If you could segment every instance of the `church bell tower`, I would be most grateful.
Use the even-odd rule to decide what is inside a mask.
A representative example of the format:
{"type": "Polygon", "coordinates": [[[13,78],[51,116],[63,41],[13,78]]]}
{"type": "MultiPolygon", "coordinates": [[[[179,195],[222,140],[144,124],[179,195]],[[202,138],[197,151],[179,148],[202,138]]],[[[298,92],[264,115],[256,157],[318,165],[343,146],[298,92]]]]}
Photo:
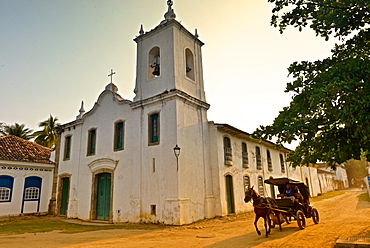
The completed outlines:
{"type": "MultiPolygon", "coordinates": [[[[142,173],[141,177],[146,179],[141,182],[142,189],[150,189],[159,188],[157,191],[142,195],[142,206],[148,206],[158,202],[158,214],[155,218],[166,224],[185,224],[213,216],[213,201],[211,170],[209,160],[209,136],[207,112],[210,106],[205,99],[202,63],[201,48],[204,44],[198,39],[197,31],[193,35],[176,20],[176,16],[172,7],[173,4],[171,0],[167,1],[168,8],[164,20],[152,30],[145,32],[141,26],[138,37],[133,40],[137,43],[137,70],[135,90],[136,95],[130,105],[135,111],[140,112],[140,119],[136,120],[136,125],[141,128],[142,135],[140,148],[142,173]],[[174,147],[181,148],[181,156],[174,158],[174,147]],[[196,190],[188,185],[199,185],[196,190]],[[147,170],[149,164],[156,170],[147,170]]],[[[146,207],[141,215],[148,215],[146,207]]]]}
{"type": "Polygon", "coordinates": [[[165,18],[158,26],[148,32],[144,32],[142,25],[138,37],[133,40],[137,43],[137,70],[135,91],[136,95],[133,101],[140,101],[160,94],[166,91],[179,90],[202,101],[205,101],[201,48],[204,44],[198,39],[197,31],[193,34],[183,27],[179,22],[175,20],[176,16],[172,7],[172,1],[167,1],[168,9],[164,16],[165,18]]]}

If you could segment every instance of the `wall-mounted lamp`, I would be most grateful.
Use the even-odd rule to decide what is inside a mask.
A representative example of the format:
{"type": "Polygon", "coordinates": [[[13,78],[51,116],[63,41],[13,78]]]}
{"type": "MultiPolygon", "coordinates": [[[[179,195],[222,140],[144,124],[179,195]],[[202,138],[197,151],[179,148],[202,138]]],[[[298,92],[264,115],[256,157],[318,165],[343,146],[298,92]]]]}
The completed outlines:
{"type": "Polygon", "coordinates": [[[177,160],[177,171],[178,169],[178,156],[179,158],[181,148],[176,144],[177,145],[173,148],[175,156],[177,160]]]}

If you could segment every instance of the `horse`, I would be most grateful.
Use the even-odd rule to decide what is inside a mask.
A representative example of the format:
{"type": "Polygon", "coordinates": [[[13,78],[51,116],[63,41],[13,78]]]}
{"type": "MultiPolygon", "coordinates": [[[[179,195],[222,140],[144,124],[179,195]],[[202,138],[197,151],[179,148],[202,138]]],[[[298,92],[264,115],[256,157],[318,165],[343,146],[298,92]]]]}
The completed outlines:
{"type": "Polygon", "coordinates": [[[266,198],[259,196],[259,194],[252,188],[248,187],[248,188],[245,193],[245,196],[244,201],[247,202],[253,200],[253,205],[255,214],[255,218],[254,225],[256,229],[257,234],[261,236],[261,233],[257,226],[258,219],[262,217],[264,220],[264,225],[266,233],[264,237],[268,237],[268,233],[269,235],[271,231],[271,219],[270,215],[274,214],[274,215],[277,219],[277,223],[279,224],[280,230],[281,231],[282,230],[281,225],[282,221],[280,221],[280,213],[277,211],[273,211],[273,208],[277,207],[277,202],[273,199],[268,197],[266,198]]]}

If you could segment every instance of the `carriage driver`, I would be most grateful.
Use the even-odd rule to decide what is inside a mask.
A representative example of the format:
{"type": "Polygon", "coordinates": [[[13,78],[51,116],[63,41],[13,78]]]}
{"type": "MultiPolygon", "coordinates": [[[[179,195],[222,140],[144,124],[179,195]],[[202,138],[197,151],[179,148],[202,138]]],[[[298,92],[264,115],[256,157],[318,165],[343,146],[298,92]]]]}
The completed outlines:
{"type": "Polygon", "coordinates": [[[304,212],[306,216],[308,216],[307,213],[311,211],[307,210],[307,208],[310,206],[305,204],[304,203],[304,199],[302,195],[300,194],[297,186],[292,186],[292,185],[288,183],[285,185],[285,189],[284,189],[282,194],[278,194],[277,196],[283,198],[288,198],[292,199],[294,206],[295,209],[302,209],[304,212]]]}
{"type": "Polygon", "coordinates": [[[290,198],[292,197],[297,199],[302,200],[302,198],[301,194],[300,194],[297,186],[292,186],[291,184],[287,183],[284,190],[282,194],[278,194],[277,196],[279,197],[286,198],[284,197],[290,198]]]}

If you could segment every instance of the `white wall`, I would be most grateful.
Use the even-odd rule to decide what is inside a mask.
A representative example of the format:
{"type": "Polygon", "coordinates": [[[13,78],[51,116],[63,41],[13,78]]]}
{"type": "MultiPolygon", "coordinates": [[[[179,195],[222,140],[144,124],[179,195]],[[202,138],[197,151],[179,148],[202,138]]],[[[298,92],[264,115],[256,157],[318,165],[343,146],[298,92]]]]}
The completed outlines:
{"type": "MultiPolygon", "coordinates": [[[[226,215],[228,211],[227,204],[225,181],[225,176],[230,174],[233,178],[235,212],[240,213],[252,210],[252,204],[244,202],[244,194],[245,190],[244,183],[244,176],[249,176],[251,185],[258,191],[258,177],[262,177],[264,181],[270,177],[288,177],[288,172],[287,163],[284,162],[285,166],[285,172],[282,173],[279,154],[283,154],[285,160],[286,155],[284,150],[278,150],[267,143],[259,143],[256,141],[249,138],[249,135],[244,134],[241,132],[236,135],[230,132],[217,128],[217,124],[210,122],[210,137],[211,143],[210,145],[211,163],[213,167],[213,181],[215,196],[215,215],[226,215]],[[231,141],[233,165],[224,165],[224,148],[223,139],[226,135],[231,141]],[[242,164],[242,142],[247,144],[249,167],[245,169],[242,164]],[[257,169],[255,149],[256,145],[260,147],[262,160],[262,169],[257,169]],[[267,157],[267,149],[270,151],[272,163],[272,170],[268,170],[267,157]]],[[[265,196],[271,196],[271,189],[269,185],[264,185],[264,192],[265,196]]],[[[276,187],[275,194],[279,194],[276,187]]]]}

